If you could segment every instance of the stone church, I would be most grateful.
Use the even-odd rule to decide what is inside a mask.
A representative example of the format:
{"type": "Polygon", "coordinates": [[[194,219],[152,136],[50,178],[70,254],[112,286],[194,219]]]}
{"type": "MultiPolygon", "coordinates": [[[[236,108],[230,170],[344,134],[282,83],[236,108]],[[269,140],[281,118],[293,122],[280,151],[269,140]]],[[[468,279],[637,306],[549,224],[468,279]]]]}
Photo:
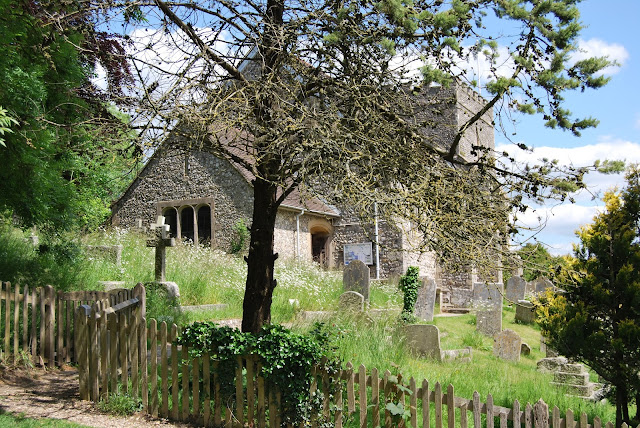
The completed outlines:
{"type": "MultiPolygon", "coordinates": [[[[132,228],[141,220],[143,225],[149,225],[159,215],[163,215],[170,226],[171,235],[179,240],[229,251],[236,234],[234,227],[242,222],[249,225],[253,206],[251,177],[242,169],[225,160],[203,151],[185,151],[164,143],[154,154],[122,196],[112,204],[111,225],[132,228]]],[[[319,198],[304,200],[294,191],[281,206],[276,221],[275,248],[281,259],[292,258],[315,261],[329,268],[338,268],[356,257],[369,265],[372,278],[385,278],[402,275],[409,266],[419,266],[421,275],[436,278],[439,287],[446,289],[451,282],[462,282],[471,287],[474,280],[473,275],[448,275],[437,267],[433,254],[411,251],[408,237],[395,226],[381,221],[378,225],[377,241],[374,226],[364,226],[346,216],[340,208],[329,205],[319,198]]],[[[448,87],[430,87],[426,95],[437,102],[441,110],[438,119],[443,124],[429,131],[435,133],[437,143],[446,146],[459,126],[483,107],[485,102],[481,96],[463,83],[457,82],[448,87]]],[[[472,144],[494,148],[493,116],[490,109],[465,135],[459,147],[459,156],[470,153],[472,144]]]]}

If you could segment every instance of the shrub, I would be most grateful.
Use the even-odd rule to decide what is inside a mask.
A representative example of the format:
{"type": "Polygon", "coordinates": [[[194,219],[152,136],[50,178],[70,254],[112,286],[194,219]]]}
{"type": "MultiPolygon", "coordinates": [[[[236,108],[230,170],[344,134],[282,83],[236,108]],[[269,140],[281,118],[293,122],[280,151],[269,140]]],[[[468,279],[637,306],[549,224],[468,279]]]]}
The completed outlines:
{"type": "Polygon", "coordinates": [[[413,316],[417,299],[417,291],[420,286],[419,275],[419,268],[411,265],[407,270],[406,274],[401,277],[399,283],[398,287],[404,294],[402,314],[401,315],[401,320],[405,322],[413,322],[416,318],[413,316]]]}

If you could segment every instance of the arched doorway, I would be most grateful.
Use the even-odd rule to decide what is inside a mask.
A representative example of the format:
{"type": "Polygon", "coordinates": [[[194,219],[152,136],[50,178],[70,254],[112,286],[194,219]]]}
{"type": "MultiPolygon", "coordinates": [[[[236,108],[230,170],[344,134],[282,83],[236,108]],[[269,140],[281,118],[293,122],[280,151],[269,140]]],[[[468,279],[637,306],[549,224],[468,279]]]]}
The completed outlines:
{"type": "Polygon", "coordinates": [[[168,224],[170,227],[170,237],[178,237],[177,218],[177,212],[174,207],[170,207],[163,210],[162,214],[165,218],[165,224],[168,224]]]}
{"type": "Polygon", "coordinates": [[[330,267],[332,263],[331,262],[330,246],[333,229],[330,223],[324,219],[312,219],[309,223],[309,230],[311,237],[311,244],[312,260],[325,267],[330,267]]]}

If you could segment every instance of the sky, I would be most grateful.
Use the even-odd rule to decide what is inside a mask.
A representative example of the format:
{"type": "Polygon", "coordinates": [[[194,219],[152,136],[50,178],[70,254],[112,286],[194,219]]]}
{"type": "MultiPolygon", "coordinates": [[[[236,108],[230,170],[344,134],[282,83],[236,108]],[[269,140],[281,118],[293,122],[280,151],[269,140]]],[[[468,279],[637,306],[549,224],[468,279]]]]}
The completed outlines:
{"type": "MultiPolygon", "coordinates": [[[[579,5],[582,23],[587,27],[581,33],[580,46],[592,56],[606,56],[617,61],[621,66],[605,71],[611,80],[606,87],[566,96],[567,108],[579,116],[591,116],[601,121],[597,127],[583,131],[581,137],[576,137],[569,132],[545,128],[541,118],[536,116],[524,118],[514,126],[515,135],[508,135],[513,143],[521,142],[533,148],[533,153],[527,153],[518,149],[500,132],[496,131],[495,136],[496,147],[500,150],[505,149],[519,160],[533,161],[541,158],[558,159],[560,163],[578,166],[592,165],[596,159],[624,160],[628,163],[640,163],[640,50],[640,0],[586,0],[579,5]]],[[[579,243],[575,232],[582,225],[589,224],[603,204],[600,198],[604,192],[616,186],[624,187],[624,174],[608,175],[594,173],[587,176],[585,180],[590,189],[574,195],[577,203],[552,204],[537,207],[524,215],[522,223],[530,227],[538,226],[540,218],[546,225],[541,231],[527,233],[519,237],[527,242],[539,241],[547,245],[548,250],[554,254],[566,254],[572,252],[572,243],[579,243]]]]}

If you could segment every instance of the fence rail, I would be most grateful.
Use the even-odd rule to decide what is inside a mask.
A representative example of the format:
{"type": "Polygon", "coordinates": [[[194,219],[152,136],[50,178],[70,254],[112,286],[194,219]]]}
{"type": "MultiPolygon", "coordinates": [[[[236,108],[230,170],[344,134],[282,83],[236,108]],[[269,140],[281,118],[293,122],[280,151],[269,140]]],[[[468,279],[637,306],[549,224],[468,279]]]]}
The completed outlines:
{"type": "Polygon", "coordinates": [[[0,358],[9,359],[29,358],[34,364],[52,366],[75,362],[74,347],[74,314],[79,305],[96,303],[102,308],[111,307],[136,296],[144,301],[144,287],[140,284],[133,289],[118,289],[107,292],[99,291],[83,291],[65,292],[57,291],[51,286],[39,287],[31,290],[28,286],[13,286],[8,282],[2,282],[0,289],[0,358]]]}
{"type": "MultiPolygon", "coordinates": [[[[80,392],[83,399],[98,400],[118,391],[140,398],[145,412],[153,416],[217,427],[281,427],[282,423],[280,392],[266,383],[256,356],[237,356],[234,393],[224,395],[217,369],[219,363],[206,354],[198,358],[190,358],[187,347],[177,345],[178,327],[151,319],[148,323],[135,308],[135,302],[125,302],[120,309],[114,307],[109,313],[85,306],[78,309],[77,329],[84,332],[77,336],[87,346],[78,345],[82,355],[80,392]]],[[[320,416],[309,423],[313,427],[320,426],[320,422],[327,422],[338,428],[355,426],[359,427],[466,428],[498,428],[516,427],[533,428],[613,428],[612,422],[603,423],[598,417],[589,422],[586,414],[576,415],[569,409],[562,419],[558,407],[551,408],[541,400],[536,403],[522,405],[516,400],[511,408],[495,406],[490,393],[482,403],[477,391],[471,399],[456,397],[453,386],[432,385],[426,380],[418,382],[412,378],[406,381],[388,372],[381,373],[375,368],[369,370],[363,365],[356,368],[349,362],[345,369],[331,375],[319,368],[314,368],[310,394],[322,393],[320,416]]]]}

